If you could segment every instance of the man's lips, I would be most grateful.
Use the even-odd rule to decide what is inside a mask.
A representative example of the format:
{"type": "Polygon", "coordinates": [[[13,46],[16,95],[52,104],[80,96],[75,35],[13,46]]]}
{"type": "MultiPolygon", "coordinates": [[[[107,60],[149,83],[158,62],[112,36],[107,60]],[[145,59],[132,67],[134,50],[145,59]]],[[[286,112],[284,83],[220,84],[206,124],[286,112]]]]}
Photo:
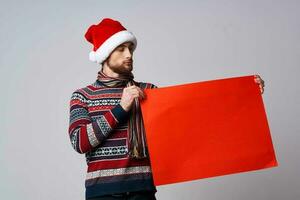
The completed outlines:
{"type": "Polygon", "coordinates": [[[126,64],[132,64],[132,61],[125,61],[126,64]]]}

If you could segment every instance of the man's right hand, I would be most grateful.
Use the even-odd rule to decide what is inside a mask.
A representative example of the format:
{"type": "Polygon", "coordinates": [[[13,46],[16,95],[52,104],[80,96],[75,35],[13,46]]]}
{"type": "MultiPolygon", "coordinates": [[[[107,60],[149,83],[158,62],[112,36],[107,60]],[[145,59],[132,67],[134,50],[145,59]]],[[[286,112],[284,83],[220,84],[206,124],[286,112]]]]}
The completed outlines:
{"type": "Polygon", "coordinates": [[[123,91],[120,104],[123,108],[124,110],[128,112],[131,108],[135,98],[139,98],[140,100],[145,98],[145,95],[141,88],[135,85],[134,85],[127,87],[123,89],[123,91]]]}

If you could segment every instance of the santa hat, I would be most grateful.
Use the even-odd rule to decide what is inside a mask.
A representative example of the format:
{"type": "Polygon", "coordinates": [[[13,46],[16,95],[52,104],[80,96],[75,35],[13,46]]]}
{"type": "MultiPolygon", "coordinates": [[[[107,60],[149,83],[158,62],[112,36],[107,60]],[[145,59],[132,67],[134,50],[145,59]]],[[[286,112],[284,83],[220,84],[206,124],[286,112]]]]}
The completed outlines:
{"type": "Polygon", "coordinates": [[[125,42],[133,42],[133,51],[135,50],[137,43],[136,37],[134,36],[132,32],[128,31],[125,27],[122,26],[120,22],[117,21],[110,18],[104,18],[99,24],[90,26],[85,34],[86,40],[94,45],[93,50],[89,54],[89,58],[92,62],[101,63],[105,60],[116,47],[125,42]]]}

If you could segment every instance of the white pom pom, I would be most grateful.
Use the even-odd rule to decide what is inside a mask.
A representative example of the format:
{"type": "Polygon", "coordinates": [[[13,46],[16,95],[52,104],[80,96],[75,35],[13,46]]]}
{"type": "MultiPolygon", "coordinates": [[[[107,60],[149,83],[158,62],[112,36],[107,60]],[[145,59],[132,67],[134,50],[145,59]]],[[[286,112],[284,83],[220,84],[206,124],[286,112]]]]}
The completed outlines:
{"type": "Polygon", "coordinates": [[[89,60],[93,62],[97,62],[96,58],[95,51],[91,51],[89,54],[89,60]]]}

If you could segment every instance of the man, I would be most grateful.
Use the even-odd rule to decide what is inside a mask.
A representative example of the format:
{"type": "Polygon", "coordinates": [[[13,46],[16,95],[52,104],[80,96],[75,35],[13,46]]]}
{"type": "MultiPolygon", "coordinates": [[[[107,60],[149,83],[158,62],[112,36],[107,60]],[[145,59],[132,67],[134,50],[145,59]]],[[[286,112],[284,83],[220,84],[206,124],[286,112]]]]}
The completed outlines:
{"type": "Polygon", "coordinates": [[[143,82],[136,82],[132,73],[133,60],[132,56],[137,44],[135,36],[124,28],[119,22],[109,18],[105,18],[97,25],[93,25],[89,27],[85,35],[86,39],[94,45],[94,49],[89,53],[90,60],[99,63],[101,67],[95,82],[85,87],[78,89],[72,93],[70,104],[70,117],[69,134],[72,145],[75,150],[81,154],[85,153],[86,160],[88,167],[85,183],[86,189],[86,199],[141,199],[155,200],[156,187],[153,182],[150,162],[147,150],[146,141],[139,100],[146,98],[142,89],[158,88],[154,84],[143,82]]]}
{"type": "MultiPolygon", "coordinates": [[[[78,89],[72,93],[70,104],[70,115],[69,134],[72,145],[75,150],[81,154],[85,153],[88,168],[85,182],[86,190],[86,199],[102,200],[109,199],[118,199],[155,200],[156,187],[154,187],[150,163],[139,101],[146,98],[142,90],[148,88],[152,89],[158,87],[152,83],[140,82],[136,82],[132,73],[133,65],[133,53],[136,47],[137,43],[135,36],[124,28],[119,22],[109,18],[105,18],[97,25],[93,25],[89,27],[85,35],[86,39],[94,45],[94,49],[90,53],[89,57],[91,61],[97,62],[101,67],[95,82],[83,88],[78,89]]],[[[255,81],[259,83],[263,93],[263,82],[258,75],[255,81]]]]}

